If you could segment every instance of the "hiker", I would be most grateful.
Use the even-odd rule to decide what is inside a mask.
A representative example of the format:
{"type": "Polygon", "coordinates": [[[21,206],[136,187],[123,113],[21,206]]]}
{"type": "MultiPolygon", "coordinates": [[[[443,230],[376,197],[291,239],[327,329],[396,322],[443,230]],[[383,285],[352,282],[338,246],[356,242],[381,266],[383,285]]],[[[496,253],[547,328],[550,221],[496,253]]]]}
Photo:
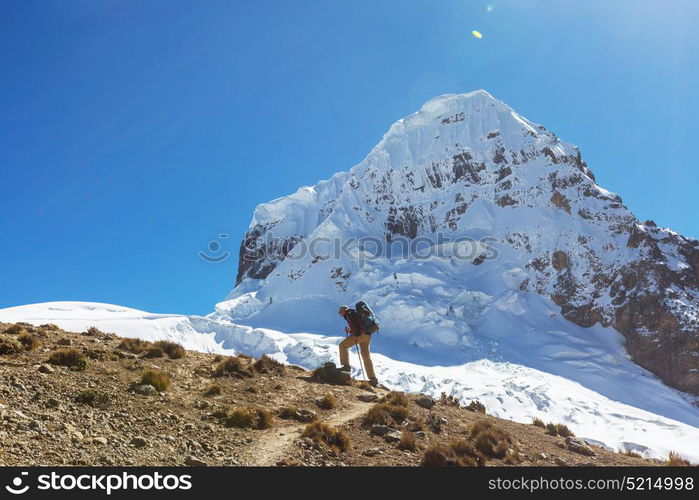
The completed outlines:
{"type": "Polygon", "coordinates": [[[364,328],[359,314],[355,310],[343,305],[339,309],[339,314],[347,321],[348,325],[344,331],[350,335],[339,344],[341,366],[339,370],[347,372],[351,371],[348,351],[354,345],[359,345],[361,355],[369,382],[373,386],[377,386],[378,382],[375,376],[373,365],[370,355],[370,349],[371,333],[367,333],[364,328]]]}

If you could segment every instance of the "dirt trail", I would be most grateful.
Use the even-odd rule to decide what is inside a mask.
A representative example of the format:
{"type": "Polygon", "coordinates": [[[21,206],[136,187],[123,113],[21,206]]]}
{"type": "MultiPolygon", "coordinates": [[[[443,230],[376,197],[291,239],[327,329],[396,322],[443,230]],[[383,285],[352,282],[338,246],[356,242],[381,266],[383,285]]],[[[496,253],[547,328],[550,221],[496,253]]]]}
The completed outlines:
{"type": "MultiPolygon", "coordinates": [[[[276,427],[261,432],[254,447],[253,446],[249,465],[254,466],[273,466],[284,457],[287,451],[292,445],[294,441],[300,437],[306,424],[294,424],[281,427],[276,427]]],[[[366,413],[373,403],[366,403],[356,400],[352,402],[349,408],[339,408],[330,418],[320,420],[333,426],[340,426],[366,413]]]]}

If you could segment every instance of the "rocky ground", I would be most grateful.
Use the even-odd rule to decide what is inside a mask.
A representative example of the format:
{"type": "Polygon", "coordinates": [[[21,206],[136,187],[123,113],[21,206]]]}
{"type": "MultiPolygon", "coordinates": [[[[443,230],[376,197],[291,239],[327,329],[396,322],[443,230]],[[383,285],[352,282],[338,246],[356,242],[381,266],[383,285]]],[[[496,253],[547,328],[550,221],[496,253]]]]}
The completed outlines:
{"type": "Polygon", "coordinates": [[[282,366],[267,358],[258,360],[244,356],[229,358],[128,340],[94,329],[81,333],[66,332],[51,325],[37,326],[0,324],[0,465],[219,465],[230,466],[285,465],[416,466],[424,463],[439,465],[658,465],[651,461],[588,445],[572,436],[553,436],[554,429],[512,422],[487,415],[474,403],[469,410],[446,397],[436,401],[429,396],[398,393],[347,379],[330,367],[313,373],[294,366],[282,366]]]}

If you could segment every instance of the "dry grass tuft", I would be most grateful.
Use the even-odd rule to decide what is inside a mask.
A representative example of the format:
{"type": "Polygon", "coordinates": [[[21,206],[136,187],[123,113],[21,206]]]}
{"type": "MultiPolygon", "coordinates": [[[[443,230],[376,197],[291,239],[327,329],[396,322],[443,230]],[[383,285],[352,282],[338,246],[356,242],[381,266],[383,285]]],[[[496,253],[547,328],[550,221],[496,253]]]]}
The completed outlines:
{"type": "Polygon", "coordinates": [[[149,346],[143,353],[143,357],[146,358],[160,358],[164,357],[165,353],[164,352],[160,347],[154,346],[149,346]]]}
{"type": "Polygon", "coordinates": [[[481,420],[471,425],[469,429],[471,435],[475,442],[475,448],[484,455],[491,458],[504,458],[510,451],[513,441],[512,436],[507,432],[501,429],[494,424],[481,420]]]}
{"type": "Polygon", "coordinates": [[[403,430],[401,433],[401,438],[397,448],[404,450],[415,451],[417,448],[417,441],[416,437],[414,433],[408,430],[403,430]]]}
{"type": "Polygon", "coordinates": [[[17,339],[23,346],[25,350],[30,351],[34,350],[40,347],[41,343],[38,337],[27,332],[23,332],[18,335],[17,339]]]}
{"type": "Polygon", "coordinates": [[[162,340],[154,343],[154,346],[159,348],[171,359],[180,359],[185,357],[186,351],[181,345],[174,342],[162,340]]]}
{"type": "Polygon", "coordinates": [[[262,374],[268,374],[283,375],[285,372],[285,366],[281,363],[274,359],[266,355],[264,355],[258,359],[252,364],[252,368],[254,372],[262,374]]]}
{"type": "Polygon", "coordinates": [[[407,407],[409,404],[409,400],[406,394],[402,392],[392,391],[385,396],[382,401],[392,406],[400,406],[407,407]]]}
{"type": "Polygon", "coordinates": [[[106,408],[110,402],[110,398],[108,394],[92,389],[88,389],[78,394],[74,399],[76,403],[84,404],[94,408],[106,408]]]}
{"type": "Polygon", "coordinates": [[[678,453],[674,451],[670,451],[668,457],[667,461],[665,463],[666,466],[678,466],[685,467],[691,465],[689,461],[685,459],[678,453]]]}
{"type": "Polygon", "coordinates": [[[130,352],[135,354],[139,354],[143,352],[151,346],[151,343],[137,338],[125,338],[118,344],[117,349],[130,352]]]}
{"type": "Polygon", "coordinates": [[[18,354],[24,351],[24,346],[14,337],[7,335],[0,335],[0,355],[18,354]]]}
{"type": "Polygon", "coordinates": [[[365,426],[378,425],[384,425],[393,427],[404,421],[408,418],[408,411],[406,407],[400,406],[390,405],[386,403],[377,403],[371,407],[364,417],[363,423],[365,426]]]}
{"type": "Polygon", "coordinates": [[[216,384],[211,384],[205,391],[203,395],[207,397],[218,396],[222,394],[222,390],[220,386],[216,384]]]}
{"type": "Polygon", "coordinates": [[[256,429],[260,430],[272,427],[273,417],[270,411],[264,408],[257,408],[249,407],[247,408],[235,408],[224,416],[224,424],[228,427],[245,428],[256,429]]]}
{"type": "Polygon", "coordinates": [[[247,367],[244,363],[244,359],[239,356],[234,356],[232,357],[227,357],[217,363],[214,369],[212,376],[217,377],[230,376],[238,378],[247,378],[255,376],[247,367]]]}
{"type": "Polygon", "coordinates": [[[315,422],[307,425],[301,436],[310,438],[316,443],[324,447],[329,448],[337,452],[344,452],[350,449],[351,442],[349,436],[341,430],[338,429],[321,422],[315,422]]]}
{"type": "Polygon", "coordinates": [[[329,410],[334,409],[337,405],[337,399],[333,394],[325,393],[322,398],[318,400],[316,404],[320,408],[325,410],[329,410]]]}
{"type": "Polygon", "coordinates": [[[52,352],[49,356],[48,363],[63,366],[67,366],[72,369],[79,371],[85,370],[87,366],[87,358],[79,351],[75,349],[62,349],[52,352]]]}
{"type": "Polygon", "coordinates": [[[143,372],[140,383],[143,384],[147,384],[151,385],[160,392],[166,391],[170,387],[171,383],[169,374],[161,370],[150,369],[143,372]]]}
{"type": "Polygon", "coordinates": [[[534,417],[531,424],[535,426],[544,429],[546,429],[546,425],[543,420],[537,417],[535,419],[534,417]]]}
{"type": "Polygon", "coordinates": [[[464,440],[455,440],[448,446],[441,444],[436,444],[429,447],[425,452],[421,465],[424,466],[439,466],[437,467],[452,466],[466,467],[475,466],[484,466],[487,460],[472,444],[464,440]]]}
{"type": "Polygon", "coordinates": [[[472,400],[465,408],[468,410],[485,414],[486,412],[486,408],[484,404],[483,404],[478,400],[472,400]]]}

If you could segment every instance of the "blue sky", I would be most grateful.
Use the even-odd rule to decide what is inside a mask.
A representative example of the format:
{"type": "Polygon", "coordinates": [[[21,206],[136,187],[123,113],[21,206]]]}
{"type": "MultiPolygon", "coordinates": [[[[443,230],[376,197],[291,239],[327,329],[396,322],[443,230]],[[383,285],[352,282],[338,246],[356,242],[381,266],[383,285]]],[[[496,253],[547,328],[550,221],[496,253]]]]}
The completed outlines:
{"type": "Polygon", "coordinates": [[[257,204],[292,192],[360,162],[394,120],[411,113],[433,96],[482,88],[579,147],[601,186],[616,192],[640,219],[652,219],[689,237],[699,237],[697,150],[699,98],[699,1],[603,1],[511,0],[491,1],[322,1],[17,0],[0,3],[0,271],[0,307],[53,300],[85,300],[115,303],[152,311],[205,314],[233,288],[237,263],[237,248],[257,204]],[[219,250],[233,255],[219,264],[206,263],[197,254],[221,233],[231,234],[219,250]],[[480,41],[469,35],[474,28],[484,33],[480,41]]]}

